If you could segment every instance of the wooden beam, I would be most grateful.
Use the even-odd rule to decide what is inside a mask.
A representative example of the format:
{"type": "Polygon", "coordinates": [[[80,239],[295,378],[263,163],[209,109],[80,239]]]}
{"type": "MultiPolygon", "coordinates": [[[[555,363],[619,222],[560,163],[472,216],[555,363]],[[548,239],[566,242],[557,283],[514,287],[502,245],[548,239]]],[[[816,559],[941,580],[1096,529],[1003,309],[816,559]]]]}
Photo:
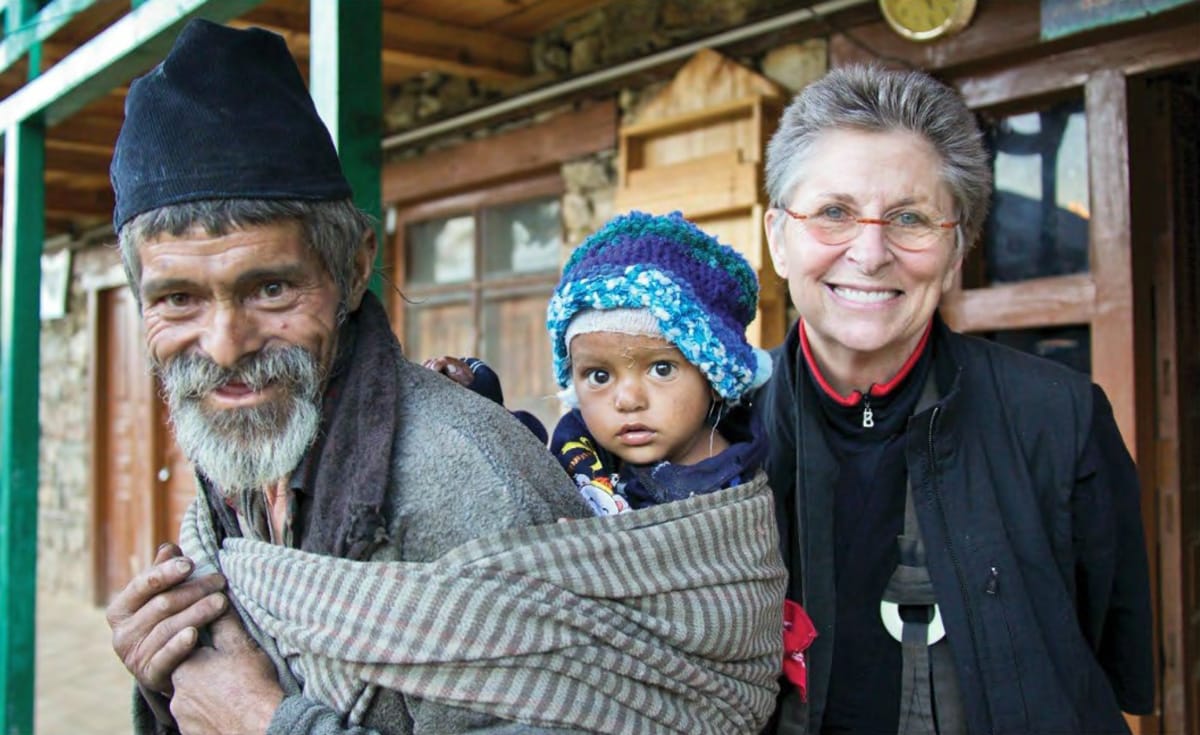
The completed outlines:
{"type": "Polygon", "coordinates": [[[0,130],[39,115],[43,116],[47,125],[52,125],[158,62],[168,50],[179,28],[192,17],[203,17],[222,22],[242,13],[262,0],[146,0],[119,21],[110,26],[14,94],[0,102],[0,130]]]}
{"type": "MultiPolygon", "coordinates": [[[[523,43],[524,67],[514,63],[495,64],[477,54],[474,48],[461,45],[453,46],[445,38],[465,34],[478,36],[479,32],[439,23],[443,31],[419,44],[408,40],[384,37],[381,52],[384,80],[391,82],[405,79],[421,72],[434,71],[454,76],[464,76],[493,82],[512,82],[531,72],[528,45],[523,43]]],[[[284,37],[292,53],[302,65],[310,57],[311,39],[308,33],[286,26],[269,24],[252,16],[230,22],[233,27],[257,27],[277,33],[284,37]]],[[[432,21],[419,21],[428,24],[432,21]]]]}
{"type": "Polygon", "coordinates": [[[565,161],[616,147],[617,121],[615,100],[608,100],[555,116],[543,123],[406,160],[385,165],[383,172],[383,202],[402,203],[431,198],[534,171],[560,165],[565,161]]]}
{"type": "Polygon", "coordinates": [[[382,36],[385,61],[390,53],[397,54],[390,63],[411,66],[409,59],[423,59],[434,69],[441,63],[443,70],[478,78],[509,80],[532,73],[532,57],[530,44],[515,38],[495,32],[478,30],[393,12],[383,11],[382,36]]]}
{"type": "MultiPolygon", "coordinates": [[[[399,12],[384,10],[382,14],[382,56],[386,78],[403,78],[415,71],[433,71],[494,81],[510,81],[533,73],[530,44],[517,38],[498,33],[399,12]]],[[[310,25],[308,14],[299,6],[288,8],[267,4],[244,15],[236,22],[240,25],[261,27],[283,34],[298,57],[307,57],[309,42],[306,32],[310,25]]]]}
{"type": "Polygon", "coordinates": [[[54,147],[60,145],[86,148],[99,152],[107,151],[111,153],[120,129],[121,119],[117,118],[88,115],[77,115],[68,119],[48,132],[47,147],[54,147]]]}
{"type": "Polygon", "coordinates": [[[557,23],[583,14],[591,10],[607,5],[612,0],[540,0],[521,4],[519,8],[507,15],[488,24],[491,29],[524,37],[531,37],[557,23]]]}
{"type": "Polygon", "coordinates": [[[1033,97],[1066,89],[1083,87],[1094,73],[1107,69],[1130,76],[1153,70],[1200,61],[1200,44],[1196,40],[1200,33],[1200,21],[1191,21],[1168,29],[1031,60],[1026,63],[1011,66],[1000,72],[960,76],[954,80],[971,107],[984,107],[1012,100],[1016,97],[1033,97]]]}
{"type": "Polygon", "coordinates": [[[112,217],[115,201],[111,188],[101,189],[83,189],[78,187],[56,186],[48,186],[45,195],[45,210],[60,213],[70,213],[76,215],[112,217]]]}
{"type": "Polygon", "coordinates": [[[102,172],[107,176],[108,169],[111,159],[111,149],[101,150],[90,147],[68,144],[57,144],[53,145],[48,140],[46,144],[45,166],[46,172],[61,172],[74,175],[102,172]]]}
{"type": "Polygon", "coordinates": [[[1094,314],[1095,284],[1089,274],[1070,275],[1033,279],[983,288],[952,291],[946,295],[940,309],[948,324],[958,331],[976,332],[1090,323],[1094,314]]]}
{"type": "Polygon", "coordinates": [[[1138,359],[1134,337],[1132,254],[1132,235],[1129,179],[1127,98],[1125,77],[1119,70],[1107,69],[1096,73],[1086,82],[1085,95],[1089,163],[1088,168],[1092,216],[1089,221],[1089,264],[1096,286],[1097,315],[1092,325],[1092,349],[1102,345],[1104,352],[1092,355],[1092,378],[1107,391],[1117,421],[1127,446],[1136,459],[1137,446],[1135,385],[1138,377],[1138,359]]]}
{"type": "Polygon", "coordinates": [[[423,72],[431,71],[453,76],[462,76],[484,81],[505,83],[517,81],[523,78],[521,73],[485,66],[469,61],[431,56],[426,53],[415,53],[399,49],[386,49],[382,50],[382,60],[386,79],[390,81],[399,81],[423,72]]]}

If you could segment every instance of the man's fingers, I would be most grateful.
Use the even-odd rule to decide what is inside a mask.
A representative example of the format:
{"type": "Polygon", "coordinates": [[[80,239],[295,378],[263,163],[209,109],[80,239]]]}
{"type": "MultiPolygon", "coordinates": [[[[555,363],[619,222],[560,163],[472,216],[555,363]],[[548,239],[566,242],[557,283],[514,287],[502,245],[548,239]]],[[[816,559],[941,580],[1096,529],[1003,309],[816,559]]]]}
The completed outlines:
{"type": "Polygon", "coordinates": [[[193,651],[198,640],[197,628],[186,627],[173,636],[151,656],[143,668],[139,680],[153,687],[159,692],[169,695],[171,691],[171,676],[176,669],[193,651]]]}
{"type": "MultiPolygon", "coordinates": [[[[175,590],[161,595],[131,618],[129,627],[136,638],[132,645],[148,659],[159,649],[181,632],[188,628],[198,628],[207,625],[224,613],[228,606],[227,598],[217,590],[210,589],[211,585],[200,585],[201,580],[194,580],[175,590]]],[[[117,636],[114,630],[114,648],[118,645],[117,636]]]]}
{"type": "Polygon", "coordinates": [[[182,550],[176,545],[169,542],[165,542],[158,547],[153,563],[157,565],[165,562],[171,558],[183,556],[182,550]]]}
{"type": "Polygon", "coordinates": [[[180,656],[191,650],[195,642],[185,630],[198,629],[216,619],[227,609],[228,601],[219,591],[225,582],[219,575],[210,575],[187,582],[157,596],[139,610],[113,625],[113,648],[126,667],[139,682],[157,691],[163,691],[171,671],[165,664],[177,664],[180,656]]]}
{"type": "Polygon", "coordinates": [[[155,596],[178,585],[189,577],[194,565],[191,560],[180,555],[171,556],[171,550],[163,545],[156,556],[156,563],[133,579],[113,600],[106,609],[106,616],[111,628],[143,608],[155,596]]]}

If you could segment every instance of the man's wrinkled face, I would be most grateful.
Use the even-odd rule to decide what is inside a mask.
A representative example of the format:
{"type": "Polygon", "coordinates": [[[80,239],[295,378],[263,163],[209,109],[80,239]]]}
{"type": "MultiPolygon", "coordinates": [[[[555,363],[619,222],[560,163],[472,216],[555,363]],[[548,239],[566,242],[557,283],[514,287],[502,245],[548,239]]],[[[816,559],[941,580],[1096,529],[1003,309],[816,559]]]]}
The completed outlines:
{"type": "Polygon", "coordinates": [[[322,385],[335,355],[340,300],[337,287],[318,258],[303,242],[299,226],[292,222],[251,227],[215,237],[197,228],[180,236],[162,235],[140,244],[142,310],[150,359],[163,384],[177,438],[186,455],[228,496],[288,477],[315,438],[319,427],[322,385]]]}

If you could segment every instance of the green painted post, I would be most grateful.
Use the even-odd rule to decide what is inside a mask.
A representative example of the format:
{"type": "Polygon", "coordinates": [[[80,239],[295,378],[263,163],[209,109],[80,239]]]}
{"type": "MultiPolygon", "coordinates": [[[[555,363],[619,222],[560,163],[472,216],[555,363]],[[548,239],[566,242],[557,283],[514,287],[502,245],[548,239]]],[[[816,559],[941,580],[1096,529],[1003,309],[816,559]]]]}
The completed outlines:
{"type": "MultiPolygon", "coordinates": [[[[0,262],[0,614],[5,622],[0,627],[0,725],[5,735],[32,735],[34,728],[34,692],[36,649],[36,582],[38,503],[40,303],[40,259],[44,238],[44,129],[39,115],[5,128],[3,229],[0,262]]],[[[10,35],[38,11],[36,0],[8,0],[4,28],[10,35]]],[[[41,45],[37,42],[29,47],[29,79],[40,73],[41,45]]]]}
{"type": "Polygon", "coordinates": [[[44,132],[37,121],[28,121],[5,130],[3,241],[0,316],[0,459],[0,614],[5,622],[0,627],[0,715],[5,735],[31,735],[33,731],[34,698],[39,418],[39,305],[40,257],[44,235],[44,132]]]}
{"type": "MultiPolygon", "coordinates": [[[[310,0],[310,89],[322,118],[330,130],[358,206],[381,222],[382,104],[382,0],[310,0]]],[[[378,295],[382,289],[381,273],[386,249],[381,227],[377,226],[378,252],[370,288],[378,295]]]]}

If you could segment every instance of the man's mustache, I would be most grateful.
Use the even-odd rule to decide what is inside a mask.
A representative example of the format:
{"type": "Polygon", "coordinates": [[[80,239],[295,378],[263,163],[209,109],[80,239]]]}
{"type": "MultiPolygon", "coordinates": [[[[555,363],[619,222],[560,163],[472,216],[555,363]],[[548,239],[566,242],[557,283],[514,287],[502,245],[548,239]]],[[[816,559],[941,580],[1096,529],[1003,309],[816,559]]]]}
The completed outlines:
{"type": "Polygon", "coordinates": [[[186,353],[154,366],[161,378],[167,392],[177,400],[197,400],[214,391],[232,383],[241,384],[254,391],[262,390],[272,384],[279,384],[289,388],[308,387],[303,397],[312,399],[321,381],[316,357],[300,346],[289,346],[270,349],[247,355],[232,367],[224,367],[201,353],[186,353]]]}

